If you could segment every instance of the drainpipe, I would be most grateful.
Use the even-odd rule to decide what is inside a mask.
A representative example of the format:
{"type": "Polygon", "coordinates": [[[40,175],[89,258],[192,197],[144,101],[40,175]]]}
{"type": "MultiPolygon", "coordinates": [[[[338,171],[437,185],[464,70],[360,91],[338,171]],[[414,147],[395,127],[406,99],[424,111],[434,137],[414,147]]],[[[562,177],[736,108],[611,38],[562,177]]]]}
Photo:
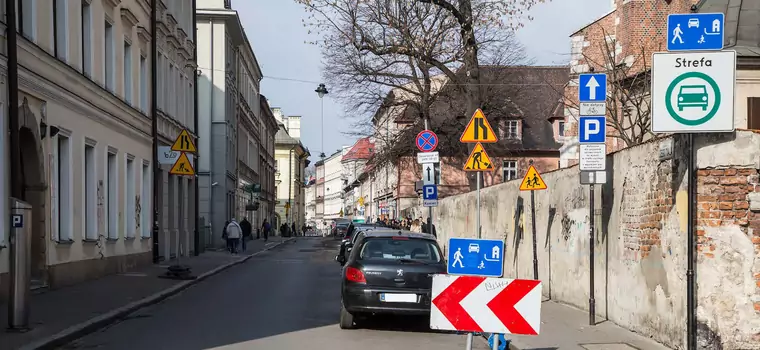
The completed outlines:
{"type": "MultiPolygon", "coordinates": [[[[198,68],[197,29],[196,21],[197,17],[196,13],[197,7],[197,0],[192,0],[192,14],[193,36],[194,50],[193,54],[194,72],[194,103],[193,107],[194,123],[194,131],[196,135],[199,135],[198,100],[198,78],[199,72],[198,68]]],[[[197,256],[200,254],[201,246],[199,211],[199,178],[197,173],[194,178],[194,218],[195,222],[194,237],[194,255],[197,256]]],[[[200,154],[198,151],[195,156],[195,169],[198,170],[200,154]]],[[[195,145],[199,146],[199,138],[196,137],[195,145]]]]}
{"type": "Polygon", "coordinates": [[[157,101],[158,97],[157,88],[157,60],[158,56],[157,41],[157,4],[159,0],[151,0],[151,55],[152,59],[151,68],[151,124],[152,146],[152,168],[153,178],[152,199],[153,215],[152,219],[153,223],[152,232],[152,256],[154,264],[159,262],[159,214],[158,208],[159,196],[158,189],[160,182],[160,168],[158,162],[158,120],[158,108],[157,101]]]}
{"type": "Polygon", "coordinates": [[[286,223],[290,226],[290,218],[292,218],[293,206],[291,203],[291,199],[293,196],[291,191],[292,187],[293,179],[292,180],[294,167],[292,163],[293,151],[296,146],[292,146],[289,152],[289,165],[288,198],[288,203],[290,207],[286,213],[286,223]]]}

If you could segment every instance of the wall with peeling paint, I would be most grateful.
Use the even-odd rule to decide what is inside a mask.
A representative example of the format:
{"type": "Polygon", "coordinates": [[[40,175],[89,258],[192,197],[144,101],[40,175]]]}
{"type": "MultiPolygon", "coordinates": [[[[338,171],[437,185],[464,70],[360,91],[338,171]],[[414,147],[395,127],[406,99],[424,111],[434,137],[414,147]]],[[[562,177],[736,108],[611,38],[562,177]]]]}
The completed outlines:
{"type": "MultiPolygon", "coordinates": [[[[608,156],[608,184],[595,186],[595,293],[597,314],[628,329],[641,333],[673,348],[685,348],[686,331],[687,179],[685,137],[676,136],[649,142],[608,156]],[[657,154],[670,149],[673,156],[660,160],[657,154]]],[[[698,337],[703,349],[760,349],[760,229],[752,230],[753,219],[760,225],[760,203],[756,203],[759,213],[746,209],[734,209],[732,216],[748,215],[749,220],[724,220],[716,223],[700,219],[696,226],[701,249],[697,253],[698,311],[698,337]]],[[[544,295],[552,299],[588,310],[590,226],[589,187],[580,184],[578,167],[574,167],[541,174],[550,190],[535,192],[536,230],[540,279],[544,282],[544,295]]],[[[533,278],[532,225],[530,211],[530,192],[519,192],[519,181],[513,181],[481,190],[482,238],[505,239],[505,278],[533,278]]],[[[756,173],[760,166],[760,135],[746,130],[731,134],[697,136],[697,164],[699,169],[741,168],[756,173]]],[[[475,237],[476,195],[472,192],[442,199],[433,214],[441,246],[445,249],[448,237],[475,237]]],[[[408,210],[413,217],[427,216],[427,208],[417,207],[408,210]]],[[[714,191],[698,183],[698,193],[714,191]]],[[[747,181],[737,171],[737,182],[747,181]]],[[[704,211],[698,207],[698,216],[704,211]]]]}

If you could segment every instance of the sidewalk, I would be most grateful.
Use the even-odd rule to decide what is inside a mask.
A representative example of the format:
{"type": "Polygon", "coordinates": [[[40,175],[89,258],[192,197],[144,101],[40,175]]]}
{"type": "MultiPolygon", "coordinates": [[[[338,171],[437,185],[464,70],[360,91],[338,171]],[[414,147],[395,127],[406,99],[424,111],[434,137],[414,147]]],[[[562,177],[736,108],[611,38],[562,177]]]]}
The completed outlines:
{"type": "Polygon", "coordinates": [[[577,309],[573,307],[551,301],[542,302],[541,316],[541,327],[539,336],[518,336],[510,335],[506,338],[511,339],[510,350],[530,350],[534,349],[557,350],[633,350],[637,349],[658,350],[667,350],[670,349],[650,339],[630,331],[597,317],[597,323],[594,327],[588,325],[588,312],[577,309]]]}
{"type": "Polygon", "coordinates": [[[260,252],[271,249],[290,240],[289,238],[272,237],[266,244],[261,240],[253,240],[248,242],[247,252],[234,256],[225,251],[208,251],[196,257],[183,257],[180,263],[191,267],[192,273],[198,279],[183,281],[160,278],[175,261],[169,261],[116,275],[112,275],[73,286],[31,295],[30,331],[25,333],[9,333],[5,331],[7,323],[7,304],[0,304],[0,350],[23,349],[50,349],[94,331],[138,309],[161,301],[208,277],[247,260],[260,252]]]}

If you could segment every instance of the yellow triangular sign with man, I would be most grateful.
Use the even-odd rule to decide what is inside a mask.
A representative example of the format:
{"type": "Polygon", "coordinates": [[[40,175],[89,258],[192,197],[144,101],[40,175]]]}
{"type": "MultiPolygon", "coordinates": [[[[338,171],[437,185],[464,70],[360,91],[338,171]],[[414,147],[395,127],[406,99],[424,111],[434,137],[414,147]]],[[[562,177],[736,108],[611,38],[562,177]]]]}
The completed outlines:
{"type": "Polygon", "coordinates": [[[187,153],[182,152],[173,166],[170,171],[170,174],[177,175],[194,175],[195,173],[194,169],[189,159],[186,154],[187,153]]]}
{"type": "Polygon", "coordinates": [[[477,109],[473,115],[460,138],[460,142],[465,143],[494,143],[498,141],[496,135],[485,117],[485,116],[481,109],[477,109]]]}
{"type": "Polygon", "coordinates": [[[463,168],[464,171],[489,171],[494,169],[493,164],[490,158],[485,151],[481,143],[477,143],[473,149],[463,168]]]}
{"type": "Polygon", "coordinates": [[[177,138],[171,148],[172,151],[187,152],[192,153],[196,153],[197,151],[192,138],[189,134],[187,130],[182,130],[182,131],[177,138]]]}
{"type": "Polygon", "coordinates": [[[528,170],[520,186],[520,191],[544,190],[548,188],[546,184],[543,180],[538,172],[532,164],[528,170]]]}

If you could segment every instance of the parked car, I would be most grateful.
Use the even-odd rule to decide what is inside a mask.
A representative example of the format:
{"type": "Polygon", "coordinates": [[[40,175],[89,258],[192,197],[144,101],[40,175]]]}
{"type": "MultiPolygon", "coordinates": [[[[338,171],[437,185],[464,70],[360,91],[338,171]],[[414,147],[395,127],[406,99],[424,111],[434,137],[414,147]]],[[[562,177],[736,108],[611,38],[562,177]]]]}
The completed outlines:
{"type": "Polygon", "coordinates": [[[357,320],[379,314],[429,315],[430,311],[432,280],[432,275],[446,273],[446,265],[440,248],[433,235],[386,229],[362,230],[355,243],[348,243],[346,248],[353,248],[342,270],[340,325],[341,329],[351,329],[357,325],[357,320]]]}

